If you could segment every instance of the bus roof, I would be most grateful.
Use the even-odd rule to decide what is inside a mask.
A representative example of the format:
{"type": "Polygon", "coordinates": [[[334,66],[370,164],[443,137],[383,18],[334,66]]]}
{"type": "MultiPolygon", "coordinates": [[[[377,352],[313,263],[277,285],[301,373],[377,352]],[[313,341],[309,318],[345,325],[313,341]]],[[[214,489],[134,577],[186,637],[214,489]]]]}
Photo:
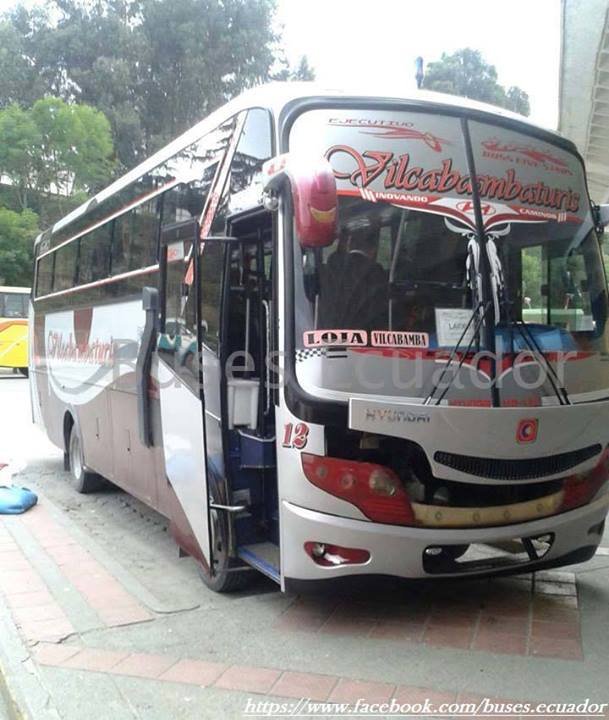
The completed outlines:
{"type": "MultiPolygon", "coordinates": [[[[374,90],[344,88],[340,89],[330,88],[314,82],[276,82],[263,85],[246,91],[219,108],[181,135],[55,223],[50,229],[51,234],[57,232],[145,174],[216,127],[225,120],[243,110],[254,107],[266,107],[277,117],[288,103],[299,100],[349,99],[388,103],[406,103],[411,102],[436,108],[444,107],[448,110],[458,108],[505,119],[519,124],[524,131],[528,128],[543,132],[564,144],[565,138],[555,131],[543,128],[533,123],[526,117],[492,105],[448,94],[419,90],[409,93],[394,93],[380,94],[378,85],[374,90]]],[[[39,243],[43,235],[49,234],[48,230],[36,237],[35,246],[39,243]]],[[[577,151],[574,145],[571,150],[577,151]]]]}
{"type": "Polygon", "coordinates": [[[28,294],[31,292],[31,288],[27,287],[13,286],[4,286],[0,285],[0,292],[3,293],[28,294]]]}

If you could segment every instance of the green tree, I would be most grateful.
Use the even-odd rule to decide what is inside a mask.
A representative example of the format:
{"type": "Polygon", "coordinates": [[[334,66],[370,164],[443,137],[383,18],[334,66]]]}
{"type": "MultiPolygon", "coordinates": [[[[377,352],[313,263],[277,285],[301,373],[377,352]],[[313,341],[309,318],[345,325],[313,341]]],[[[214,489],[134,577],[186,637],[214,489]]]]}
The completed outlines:
{"type": "Polygon", "coordinates": [[[507,103],[506,104],[506,108],[526,116],[530,115],[530,106],[528,94],[520,88],[516,86],[511,86],[506,92],[507,103]]]}
{"type": "Polygon", "coordinates": [[[70,105],[57,98],[47,97],[35,102],[31,109],[25,110],[14,104],[0,111],[0,173],[8,179],[8,185],[15,192],[18,207],[24,209],[32,206],[32,195],[51,197],[61,211],[62,201],[75,193],[83,192],[90,193],[102,187],[111,175],[113,147],[109,123],[102,113],[86,105],[70,105]]]}
{"type": "Polygon", "coordinates": [[[27,54],[23,37],[13,24],[5,21],[0,23],[0,109],[12,103],[17,103],[28,106],[43,94],[44,85],[37,73],[34,64],[27,54]]]}
{"type": "Polygon", "coordinates": [[[301,58],[299,63],[291,79],[295,80],[304,81],[311,81],[315,80],[316,74],[312,66],[310,65],[307,57],[303,55],[301,58]]]}
{"type": "MultiPolygon", "coordinates": [[[[275,0],[74,0],[49,0],[44,7],[17,7],[7,17],[19,36],[21,44],[18,54],[32,65],[46,92],[67,101],[89,104],[102,111],[111,123],[117,155],[123,167],[130,167],[244,89],[269,79],[279,51],[279,38],[274,29],[275,0]]],[[[300,70],[310,74],[307,63],[300,70]]]]}
{"type": "Polygon", "coordinates": [[[277,60],[280,69],[273,74],[272,79],[278,81],[311,81],[315,80],[316,75],[306,56],[302,55],[296,68],[290,67],[288,60],[282,55],[277,60]]]}
{"type": "Polygon", "coordinates": [[[0,284],[26,286],[31,285],[33,257],[33,241],[38,231],[38,217],[33,211],[26,209],[19,213],[0,207],[0,284]]]}
{"type": "Polygon", "coordinates": [[[142,49],[140,80],[145,107],[141,115],[148,152],[162,145],[247,87],[258,83],[267,78],[274,59],[276,36],[272,29],[274,3],[268,0],[164,0],[159,2],[143,3],[141,10],[141,24],[138,29],[142,49]]]}
{"type": "Polygon", "coordinates": [[[443,53],[440,60],[428,64],[423,82],[423,88],[465,97],[493,104],[528,116],[530,112],[530,108],[528,94],[520,88],[513,86],[507,90],[498,83],[498,75],[495,67],[484,60],[480,52],[467,47],[452,54],[443,53]]]}
{"type": "Polygon", "coordinates": [[[29,112],[12,103],[0,112],[0,175],[8,178],[16,200],[16,205],[21,208],[27,208],[30,201],[30,190],[37,185],[36,180],[38,164],[38,149],[41,143],[41,135],[29,112]]]}

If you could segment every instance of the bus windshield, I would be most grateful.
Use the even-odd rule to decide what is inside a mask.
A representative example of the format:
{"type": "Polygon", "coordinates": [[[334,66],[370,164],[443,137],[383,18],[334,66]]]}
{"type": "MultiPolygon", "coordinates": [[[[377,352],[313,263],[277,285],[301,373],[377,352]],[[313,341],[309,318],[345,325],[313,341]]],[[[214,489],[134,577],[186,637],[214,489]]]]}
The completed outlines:
{"type": "MultiPolygon", "coordinates": [[[[337,236],[330,247],[306,250],[293,237],[296,373],[299,381],[309,392],[362,392],[425,398],[438,353],[455,350],[484,351],[512,355],[525,351],[543,352],[548,358],[570,352],[595,363],[569,367],[571,389],[586,392],[607,387],[609,378],[598,358],[607,350],[607,298],[605,277],[580,162],[575,156],[552,144],[510,130],[470,121],[468,127],[480,199],[483,228],[476,221],[472,192],[471,169],[466,159],[465,138],[459,118],[419,113],[314,110],[299,117],[292,128],[291,149],[317,153],[329,159],[336,177],[339,195],[337,236]],[[416,380],[404,363],[390,368],[387,359],[421,360],[416,380]]],[[[450,392],[454,401],[485,396],[463,387],[450,392]]],[[[549,390],[521,393],[520,400],[538,402],[549,390]]],[[[512,387],[509,398],[518,403],[518,390],[512,387]]]]}

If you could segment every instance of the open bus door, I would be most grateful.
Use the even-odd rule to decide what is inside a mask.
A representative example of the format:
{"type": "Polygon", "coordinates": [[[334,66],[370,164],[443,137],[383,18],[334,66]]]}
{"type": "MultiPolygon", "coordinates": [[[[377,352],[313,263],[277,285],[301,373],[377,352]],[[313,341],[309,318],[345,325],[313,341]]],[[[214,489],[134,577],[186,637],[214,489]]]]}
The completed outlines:
{"type": "Polygon", "coordinates": [[[271,535],[269,509],[277,504],[273,491],[274,461],[264,457],[274,446],[274,429],[269,433],[269,420],[272,410],[265,378],[265,361],[271,327],[269,279],[266,270],[270,265],[271,241],[270,215],[258,213],[241,223],[228,221],[229,236],[201,236],[196,282],[199,292],[199,334],[201,362],[212,566],[212,573],[203,579],[213,590],[226,591],[241,588],[251,575],[249,566],[257,567],[275,580],[279,580],[278,562],[270,563],[258,556],[261,549],[266,549],[271,535]]]}
{"type": "Polygon", "coordinates": [[[180,544],[203,564],[203,581],[214,590],[227,591],[241,586],[245,578],[241,563],[232,559],[234,552],[230,515],[245,510],[243,506],[230,504],[224,457],[224,437],[226,412],[223,408],[222,361],[220,354],[220,311],[224,286],[225,244],[221,238],[199,243],[200,227],[195,218],[163,228],[161,236],[161,259],[160,328],[157,345],[159,361],[160,406],[166,477],[171,484],[192,531],[197,547],[189,547],[187,538],[178,538],[180,544]]]}
{"type": "MultiPolygon", "coordinates": [[[[186,548],[196,555],[208,571],[213,565],[211,554],[208,506],[209,498],[206,461],[206,445],[204,419],[204,398],[199,357],[199,313],[195,277],[188,278],[189,267],[193,267],[193,252],[197,244],[198,222],[191,220],[164,227],[161,236],[161,256],[160,325],[157,341],[160,406],[166,477],[173,489],[189,524],[198,548],[186,548]]],[[[180,543],[184,548],[186,544],[181,537],[180,543]]]]}

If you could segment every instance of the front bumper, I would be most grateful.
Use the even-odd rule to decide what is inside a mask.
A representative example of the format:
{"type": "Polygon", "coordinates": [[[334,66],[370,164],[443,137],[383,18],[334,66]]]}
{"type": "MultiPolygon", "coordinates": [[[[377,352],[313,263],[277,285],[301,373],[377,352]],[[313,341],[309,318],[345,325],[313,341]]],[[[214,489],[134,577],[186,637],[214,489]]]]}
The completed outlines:
{"type": "Polygon", "coordinates": [[[601,525],[609,508],[609,493],[587,505],[558,515],[528,522],[498,527],[463,529],[435,529],[386,525],[330,515],[300,507],[284,500],[281,504],[282,575],[287,585],[291,580],[318,581],[356,575],[382,575],[411,579],[489,575],[489,569],[429,574],[424,567],[423,558],[426,547],[440,545],[469,545],[475,543],[505,542],[517,538],[528,538],[550,533],[554,535],[552,546],[542,559],[534,561],[526,560],[511,567],[507,572],[527,572],[544,567],[564,565],[586,559],[592,556],[601,539],[601,525]],[[310,541],[368,550],[371,556],[367,563],[358,565],[320,566],[305,553],[304,543],[310,541]]]}

